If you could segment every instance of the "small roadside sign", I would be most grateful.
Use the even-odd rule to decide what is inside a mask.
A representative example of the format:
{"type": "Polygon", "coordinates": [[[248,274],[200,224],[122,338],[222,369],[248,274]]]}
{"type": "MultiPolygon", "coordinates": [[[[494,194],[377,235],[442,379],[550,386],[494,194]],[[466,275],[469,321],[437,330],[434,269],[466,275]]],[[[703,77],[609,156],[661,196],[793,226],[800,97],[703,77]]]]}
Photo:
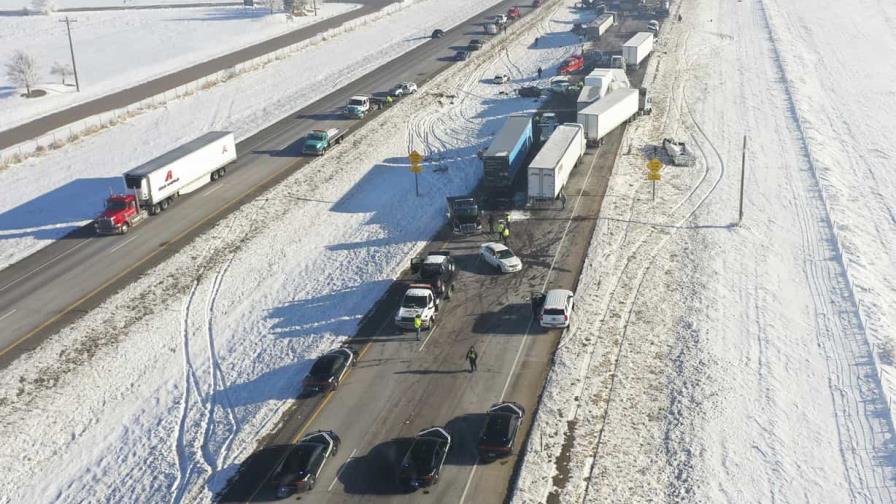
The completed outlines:
{"type": "Polygon", "coordinates": [[[660,181],[661,179],[661,174],[656,172],[652,172],[647,174],[647,180],[654,181],[660,181]]]}
{"type": "Polygon", "coordinates": [[[412,150],[408,157],[412,164],[418,164],[423,161],[423,157],[420,153],[415,150],[412,150]]]}
{"type": "Polygon", "coordinates": [[[664,166],[662,162],[655,158],[654,158],[647,162],[646,167],[652,172],[659,172],[664,166]]]}

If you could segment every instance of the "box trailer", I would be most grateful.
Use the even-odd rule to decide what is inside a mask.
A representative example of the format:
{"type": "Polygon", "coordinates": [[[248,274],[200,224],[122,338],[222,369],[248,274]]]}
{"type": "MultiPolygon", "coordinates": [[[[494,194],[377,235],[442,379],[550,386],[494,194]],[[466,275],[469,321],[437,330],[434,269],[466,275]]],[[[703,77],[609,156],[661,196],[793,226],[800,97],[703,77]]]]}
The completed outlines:
{"type": "Polygon", "coordinates": [[[598,86],[589,86],[587,85],[582,87],[577,99],[576,106],[577,111],[583,110],[584,108],[598,100],[604,96],[606,92],[606,88],[602,88],[598,86]]]}
{"type": "Polygon", "coordinates": [[[623,53],[622,55],[627,67],[637,69],[642,61],[649,55],[653,48],[654,35],[649,32],[640,32],[632,36],[628,41],[624,43],[622,49],[623,53]]]}
{"type": "Polygon", "coordinates": [[[524,162],[529,152],[533,142],[533,136],[532,117],[527,114],[513,114],[507,119],[482,157],[483,163],[483,182],[486,190],[498,191],[509,190],[520,167],[524,162]]]}
{"type": "Polygon", "coordinates": [[[124,178],[126,187],[136,194],[139,205],[153,214],[165,209],[178,195],[190,192],[213,180],[217,179],[224,174],[225,166],[236,160],[236,150],[233,132],[215,131],[205,134],[175,149],[126,172],[124,178]]]}
{"type": "Polygon", "coordinates": [[[586,146],[583,125],[574,123],[568,123],[558,126],[527,168],[527,191],[529,200],[548,200],[557,198],[567,181],[572,170],[584,154],[586,146]]]}
{"type": "Polygon", "coordinates": [[[614,15],[605,13],[600,15],[595,19],[586,25],[586,34],[589,36],[599,40],[614,23],[614,15]]]}
{"type": "Polygon", "coordinates": [[[578,112],[577,116],[578,122],[584,126],[584,132],[587,142],[591,144],[597,144],[610,132],[637,114],[639,107],[639,89],[624,88],[613,91],[600,100],[578,112]]]}
{"type": "Polygon", "coordinates": [[[624,69],[618,68],[594,68],[584,79],[584,85],[589,86],[600,86],[603,90],[601,97],[609,91],[611,83],[620,83],[617,87],[630,87],[629,81],[624,69]]]}

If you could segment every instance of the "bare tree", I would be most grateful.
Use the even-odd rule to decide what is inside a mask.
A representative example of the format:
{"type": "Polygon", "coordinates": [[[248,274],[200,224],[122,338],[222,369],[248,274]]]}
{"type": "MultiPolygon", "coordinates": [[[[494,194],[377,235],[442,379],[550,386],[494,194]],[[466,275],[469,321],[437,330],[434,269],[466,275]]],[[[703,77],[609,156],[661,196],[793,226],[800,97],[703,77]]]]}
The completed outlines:
{"type": "Polygon", "coordinates": [[[37,61],[30,55],[23,50],[18,50],[13,53],[12,59],[6,63],[6,69],[8,78],[15,84],[26,88],[26,95],[31,97],[31,88],[37,81],[39,75],[37,61]]]}
{"type": "Polygon", "coordinates": [[[32,0],[32,7],[34,11],[44,14],[48,14],[55,11],[56,7],[55,0],[32,0]]]}
{"type": "Polygon", "coordinates": [[[56,61],[51,68],[50,73],[54,75],[60,76],[62,81],[62,85],[66,85],[66,78],[74,73],[71,65],[61,63],[56,61]]]}

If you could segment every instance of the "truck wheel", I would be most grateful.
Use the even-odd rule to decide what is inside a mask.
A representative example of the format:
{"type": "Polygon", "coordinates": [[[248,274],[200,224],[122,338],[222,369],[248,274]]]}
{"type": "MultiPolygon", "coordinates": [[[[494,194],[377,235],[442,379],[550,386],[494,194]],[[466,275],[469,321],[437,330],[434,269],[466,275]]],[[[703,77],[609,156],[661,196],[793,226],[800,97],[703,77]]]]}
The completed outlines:
{"type": "Polygon", "coordinates": [[[211,181],[215,181],[218,180],[219,176],[217,169],[216,171],[211,172],[210,179],[211,181]]]}
{"type": "Polygon", "coordinates": [[[160,202],[159,206],[162,212],[168,208],[170,201],[169,199],[165,199],[160,202]]]}
{"type": "Polygon", "coordinates": [[[219,178],[223,178],[226,173],[226,167],[222,167],[219,171],[219,178]]]}
{"type": "Polygon", "coordinates": [[[159,204],[155,204],[150,207],[150,214],[153,215],[157,215],[160,211],[160,209],[159,204]]]}
{"type": "Polygon", "coordinates": [[[126,223],[123,223],[120,229],[121,234],[127,234],[129,230],[129,223],[125,222],[126,223]]]}

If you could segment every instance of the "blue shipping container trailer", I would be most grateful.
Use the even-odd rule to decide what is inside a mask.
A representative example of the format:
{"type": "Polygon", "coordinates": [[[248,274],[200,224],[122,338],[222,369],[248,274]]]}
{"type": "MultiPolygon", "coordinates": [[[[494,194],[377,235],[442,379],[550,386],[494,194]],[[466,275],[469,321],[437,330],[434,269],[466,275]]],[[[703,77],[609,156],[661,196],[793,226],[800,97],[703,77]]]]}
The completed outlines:
{"type": "Polygon", "coordinates": [[[532,117],[527,114],[512,114],[505,122],[482,157],[484,186],[487,190],[509,190],[517,173],[524,162],[533,144],[533,136],[532,117]]]}

